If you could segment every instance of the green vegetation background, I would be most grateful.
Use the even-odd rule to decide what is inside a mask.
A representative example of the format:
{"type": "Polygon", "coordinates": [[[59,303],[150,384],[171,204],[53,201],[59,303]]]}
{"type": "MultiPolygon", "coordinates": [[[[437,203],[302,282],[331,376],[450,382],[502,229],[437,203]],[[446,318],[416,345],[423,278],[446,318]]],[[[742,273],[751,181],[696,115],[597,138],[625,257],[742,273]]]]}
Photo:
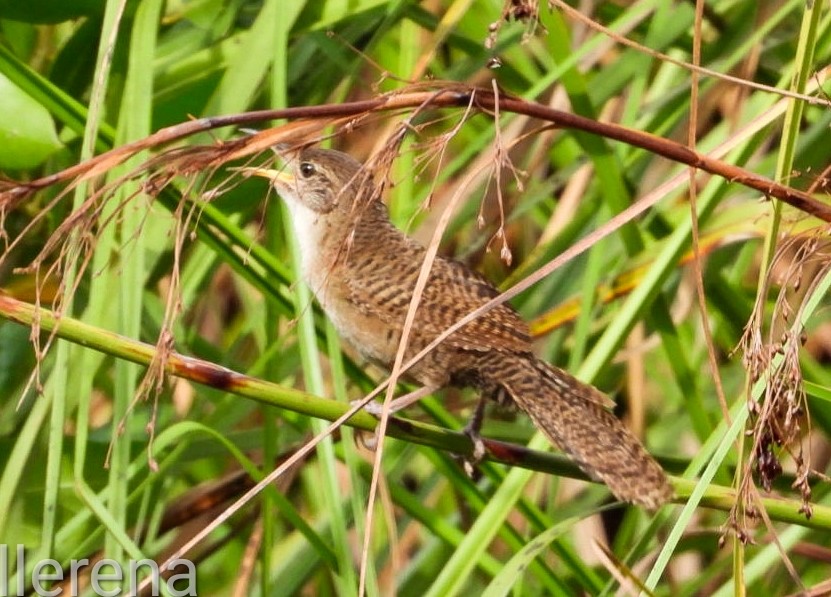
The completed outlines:
{"type": "MultiPolygon", "coordinates": [[[[503,113],[498,123],[503,142],[532,131],[510,154],[523,186],[504,169],[505,241],[513,262],[500,261],[499,213],[492,182],[471,187],[444,237],[442,252],[465,261],[507,288],[626,207],[660,187],[661,203],[513,301],[538,334],[540,354],[609,393],[667,467],[691,481],[679,481],[680,502],[655,517],[632,507],[597,514],[610,497],[604,487],[489,464],[477,483],[466,477],[448,452],[388,439],[368,570],[368,594],[611,594],[623,577],[642,581],[659,595],[787,594],[828,581],[827,519],[818,515],[809,526],[798,512],[800,496],[788,486],[791,458],[779,449],[787,478],[773,489],[790,500],[771,527],[728,510],[735,500],[727,489],[745,477],[751,439],[742,434],[750,385],[740,353],[733,353],[759,299],[766,330],[781,304],[777,289],[759,284],[771,271],[786,286],[801,276],[803,291],[788,296],[793,308],[805,304],[807,344],[798,361],[809,386],[800,440],[820,471],[827,470],[831,421],[827,370],[826,248],[819,225],[728,181],[699,176],[697,194],[707,318],[733,426],[725,424],[708,360],[693,278],[688,178],[683,167],[639,149],[565,130],[537,131],[539,124],[503,113]],[[820,242],[814,253],[800,256],[796,240],[772,262],[777,234],[813,234],[820,242]],[[748,546],[733,540],[730,520],[754,538],[748,546]],[[711,508],[696,507],[702,491],[711,508]]],[[[323,421],[217,389],[169,379],[156,401],[134,402],[146,369],[119,356],[119,342],[105,331],[156,345],[177,271],[179,311],[173,326],[174,349],[255,377],[341,402],[360,397],[368,379],[342,355],[336,335],[315,310],[307,290],[294,282],[292,244],[278,200],[259,181],[240,182],[188,220],[188,204],[234,174],[223,172],[174,180],[166,197],[152,202],[130,181],[108,198],[93,226],[64,238],[82,249],[40,292],[44,306],[61,296],[66,315],[90,325],[87,344],[101,343],[104,353],[61,339],[38,361],[27,328],[4,320],[0,331],[0,544],[25,544],[30,565],[39,558],[162,558],[194,532],[186,526],[163,531],[165,516],[205,485],[243,468],[259,477],[326,425],[323,421]],[[27,384],[37,361],[40,388],[27,384]]],[[[691,95],[690,70],[619,43],[559,10],[540,7],[539,22],[505,22],[491,51],[485,47],[490,23],[500,22],[503,6],[498,0],[308,0],[99,1],[0,0],[0,169],[17,181],[59,171],[91,155],[194,117],[362,99],[430,79],[498,86],[514,95],[685,142],[691,95]]],[[[197,548],[200,594],[354,594],[357,589],[371,458],[345,428],[197,548]]],[[[831,162],[830,110],[702,75],[698,108],[698,148],[784,183],[807,189],[831,162]]],[[[831,14],[826,3],[732,1],[708,7],[701,24],[701,63],[711,70],[813,95],[831,56],[831,14]]],[[[442,168],[419,160],[422,144],[453,127],[463,111],[445,111],[446,120],[408,138],[392,171],[388,199],[395,223],[421,239],[428,238],[436,220],[422,207],[429,194],[440,207],[459,180],[495,143],[494,119],[479,115],[457,130],[442,168]]],[[[24,268],[95,187],[85,182],[53,206],[58,189],[47,189],[1,217],[4,240],[15,240],[43,209],[46,213],[0,263],[0,290],[31,303],[43,278],[24,268]]],[[[587,17],[656,52],[690,63],[694,43],[695,3],[648,0],[634,3],[597,2],[587,17]]],[[[472,404],[468,394],[449,393],[444,403],[431,399],[405,415],[444,427],[462,427],[472,404]]],[[[334,145],[365,158],[401,116],[388,114],[334,141],[334,145]]],[[[525,444],[534,433],[526,417],[494,412],[484,435],[525,444]]],[[[207,145],[238,134],[225,128],[188,141],[207,145]]],[[[150,157],[146,152],[107,174],[113,181],[150,157]]],[[[828,505],[827,483],[812,479],[814,501],[828,505]]],[[[228,503],[223,501],[192,524],[203,527],[228,503]]],[[[297,395],[274,391],[272,403],[285,406],[297,395]]]]}

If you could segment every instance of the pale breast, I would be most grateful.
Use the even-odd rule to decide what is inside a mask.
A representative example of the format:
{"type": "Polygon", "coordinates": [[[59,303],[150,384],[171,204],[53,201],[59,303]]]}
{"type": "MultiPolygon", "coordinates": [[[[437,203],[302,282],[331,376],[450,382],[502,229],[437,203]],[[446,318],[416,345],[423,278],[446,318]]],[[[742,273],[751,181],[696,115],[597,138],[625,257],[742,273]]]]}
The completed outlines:
{"type": "Polygon", "coordinates": [[[342,338],[366,358],[377,364],[387,367],[391,366],[400,338],[397,328],[389,325],[372,313],[348,300],[342,291],[331,284],[324,284],[317,296],[322,307],[342,338]]]}

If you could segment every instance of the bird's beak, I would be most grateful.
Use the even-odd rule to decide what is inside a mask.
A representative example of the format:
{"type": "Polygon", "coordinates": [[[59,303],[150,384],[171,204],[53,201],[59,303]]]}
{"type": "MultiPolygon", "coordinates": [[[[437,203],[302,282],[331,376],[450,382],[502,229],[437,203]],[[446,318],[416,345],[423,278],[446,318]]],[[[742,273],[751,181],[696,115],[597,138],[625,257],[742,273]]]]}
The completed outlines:
{"type": "Polygon", "coordinates": [[[285,169],[273,169],[257,167],[240,167],[239,171],[248,173],[249,176],[257,176],[265,178],[269,180],[274,184],[275,183],[283,185],[293,185],[295,181],[295,178],[293,174],[285,169]]]}

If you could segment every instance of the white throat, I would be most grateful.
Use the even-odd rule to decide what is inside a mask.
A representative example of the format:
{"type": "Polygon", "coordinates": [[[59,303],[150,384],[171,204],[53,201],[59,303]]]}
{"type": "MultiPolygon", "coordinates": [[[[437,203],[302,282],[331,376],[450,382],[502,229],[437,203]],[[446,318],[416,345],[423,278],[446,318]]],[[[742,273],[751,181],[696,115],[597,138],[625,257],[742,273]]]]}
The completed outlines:
{"type": "Polygon", "coordinates": [[[285,202],[289,210],[293,229],[300,250],[301,272],[302,278],[325,308],[327,303],[326,290],[328,284],[326,274],[333,264],[323,262],[325,253],[324,248],[327,231],[326,218],[293,198],[286,198],[285,202]]]}
{"type": "Polygon", "coordinates": [[[285,202],[289,210],[293,229],[299,245],[301,254],[301,259],[304,275],[314,266],[320,246],[322,223],[320,219],[320,215],[296,200],[290,199],[285,202]]]}

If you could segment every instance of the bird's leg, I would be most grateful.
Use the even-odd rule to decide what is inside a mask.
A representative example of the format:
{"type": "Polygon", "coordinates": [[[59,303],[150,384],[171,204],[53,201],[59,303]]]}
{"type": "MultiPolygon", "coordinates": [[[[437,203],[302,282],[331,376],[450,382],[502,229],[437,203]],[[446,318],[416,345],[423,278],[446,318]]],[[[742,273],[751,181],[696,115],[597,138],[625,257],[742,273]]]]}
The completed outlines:
{"type": "Polygon", "coordinates": [[[479,400],[471,417],[462,432],[472,440],[474,448],[472,456],[463,458],[463,465],[466,472],[470,477],[475,479],[477,475],[475,467],[486,456],[487,450],[480,433],[484,418],[485,408],[489,399],[500,405],[512,404],[511,398],[505,387],[501,385],[485,387],[480,393],[479,400]]]}
{"type": "MultiPolygon", "coordinates": [[[[389,405],[388,413],[393,414],[410,406],[441,388],[434,386],[424,386],[391,401],[389,405]]],[[[372,401],[364,406],[364,410],[377,418],[380,418],[383,410],[383,403],[372,401]]]]}
{"type": "MultiPolygon", "coordinates": [[[[411,405],[440,389],[438,386],[424,386],[391,401],[389,408],[390,415],[411,405]]],[[[380,420],[383,410],[383,403],[372,401],[363,406],[363,410],[379,419],[380,420]]],[[[365,448],[374,451],[378,443],[377,430],[370,439],[362,438],[361,441],[365,448]]],[[[354,405],[359,400],[350,403],[354,405]]]]}
{"type": "Polygon", "coordinates": [[[463,461],[464,468],[469,477],[474,477],[476,465],[484,458],[486,452],[485,445],[479,432],[482,430],[482,423],[485,418],[485,404],[487,401],[487,396],[480,396],[472,415],[462,431],[473,443],[473,455],[469,458],[465,457],[463,461]]]}
{"type": "Polygon", "coordinates": [[[462,432],[470,438],[474,446],[473,454],[471,459],[465,461],[465,468],[471,467],[481,461],[487,451],[481,437],[480,433],[483,422],[487,397],[481,394],[472,416],[464,428],[462,432]]]}

